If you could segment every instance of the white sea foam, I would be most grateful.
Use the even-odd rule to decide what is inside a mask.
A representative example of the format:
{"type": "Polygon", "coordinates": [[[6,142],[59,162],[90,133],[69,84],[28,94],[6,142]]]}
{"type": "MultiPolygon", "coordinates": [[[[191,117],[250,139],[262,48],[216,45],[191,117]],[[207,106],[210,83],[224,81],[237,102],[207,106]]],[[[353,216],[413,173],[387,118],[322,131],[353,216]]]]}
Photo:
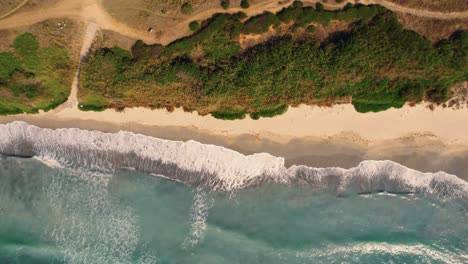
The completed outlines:
{"type": "MultiPolygon", "coordinates": [[[[136,215],[131,208],[114,204],[109,196],[107,186],[108,181],[111,176],[98,172],[82,171],[72,168],[61,167],[52,175],[53,181],[47,190],[47,195],[54,217],[50,217],[50,226],[44,229],[44,235],[56,244],[63,255],[64,261],[68,263],[131,263],[132,255],[138,246],[139,240],[136,215]]],[[[157,260],[146,257],[146,263],[155,263],[157,260]]]]}
{"type": "Polygon", "coordinates": [[[211,207],[213,202],[211,198],[207,197],[207,193],[200,188],[194,196],[194,201],[192,206],[191,219],[191,230],[189,235],[182,244],[185,249],[190,249],[195,247],[204,239],[207,227],[207,222],[208,212],[211,207]]]}
{"type": "Polygon", "coordinates": [[[408,245],[403,245],[384,243],[359,243],[338,247],[331,246],[321,250],[313,250],[310,252],[304,252],[298,253],[299,256],[306,257],[313,259],[331,257],[335,255],[348,255],[351,259],[353,254],[364,255],[387,254],[391,255],[395,258],[406,255],[419,256],[421,261],[428,263],[435,261],[442,263],[449,263],[458,264],[465,263],[468,259],[466,254],[458,254],[442,249],[420,244],[408,245]]]}
{"type": "Polygon", "coordinates": [[[160,175],[189,184],[204,185],[216,190],[230,191],[267,182],[308,184],[320,188],[341,192],[353,191],[362,193],[380,191],[395,192],[424,193],[446,197],[468,198],[468,183],[457,177],[443,172],[425,173],[410,169],[392,161],[364,161],[354,168],[346,169],[333,167],[327,168],[317,168],[302,166],[285,167],[284,159],[265,153],[246,155],[218,146],[202,144],[194,141],[185,142],[165,140],[122,131],[114,134],[76,129],[43,129],[20,122],[15,122],[5,125],[0,125],[0,153],[16,155],[33,155],[41,159],[54,160],[63,165],[102,170],[111,170],[127,167],[131,167],[144,172],[160,175]]]}

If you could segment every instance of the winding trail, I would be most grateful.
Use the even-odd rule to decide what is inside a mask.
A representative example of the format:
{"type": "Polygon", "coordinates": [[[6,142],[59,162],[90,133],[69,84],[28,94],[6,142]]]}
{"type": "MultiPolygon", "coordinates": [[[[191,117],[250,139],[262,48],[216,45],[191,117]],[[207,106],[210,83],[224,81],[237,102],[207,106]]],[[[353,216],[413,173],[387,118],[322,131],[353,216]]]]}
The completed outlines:
{"type": "MultiPolygon", "coordinates": [[[[267,10],[272,12],[276,12],[291,3],[280,5],[275,1],[268,1],[257,3],[246,9],[235,7],[225,10],[220,7],[206,9],[189,17],[185,17],[175,16],[165,18],[172,18],[176,20],[171,26],[171,30],[165,30],[163,38],[157,39],[145,30],[139,30],[131,27],[119,21],[115,18],[108,14],[101,4],[101,0],[63,0],[50,7],[22,12],[6,17],[0,17],[0,30],[4,29],[8,29],[31,25],[37,23],[50,19],[67,18],[75,19],[86,23],[93,22],[97,24],[103,29],[109,30],[137,39],[141,39],[148,43],[154,43],[158,41],[164,44],[174,40],[188,33],[187,23],[194,20],[200,20],[208,18],[218,12],[226,12],[233,13],[243,11],[249,15],[255,15],[267,10]]],[[[468,19],[468,11],[460,12],[449,12],[447,13],[435,11],[414,9],[398,5],[394,3],[384,0],[360,0],[358,3],[369,5],[370,4],[379,4],[393,11],[397,12],[410,14],[421,17],[445,20],[456,19],[468,19]]],[[[338,4],[325,3],[325,8],[334,10],[342,8],[346,3],[338,4]]],[[[304,0],[304,5],[312,5],[318,2],[318,0],[304,0]]]]}
{"type": "Polygon", "coordinates": [[[26,4],[29,0],[24,0],[24,1],[14,8],[8,12],[2,15],[0,15],[0,20],[12,14],[18,10],[26,4]]]}
{"type": "Polygon", "coordinates": [[[468,11],[458,12],[444,12],[416,9],[411,8],[402,6],[389,1],[381,0],[360,0],[359,2],[366,5],[373,4],[378,4],[383,6],[392,11],[396,12],[409,14],[421,17],[439,19],[443,20],[460,19],[464,19],[468,18],[468,11]]]}
{"type": "Polygon", "coordinates": [[[58,112],[66,108],[74,108],[78,107],[78,88],[81,72],[82,67],[82,63],[86,60],[87,56],[99,29],[99,26],[93,22],[89,22],[86,32],[84,36],[82,48],[80,54],[80,58],[72,85],[71,92],[66,102],[59,107],[56,112],[58,112]]]}

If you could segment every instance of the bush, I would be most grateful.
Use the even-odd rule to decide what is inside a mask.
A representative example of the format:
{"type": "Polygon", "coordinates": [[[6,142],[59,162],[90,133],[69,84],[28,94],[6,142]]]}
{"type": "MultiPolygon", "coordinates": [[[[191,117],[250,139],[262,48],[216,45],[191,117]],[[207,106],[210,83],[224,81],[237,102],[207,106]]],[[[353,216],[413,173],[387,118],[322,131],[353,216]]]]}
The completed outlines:
{"type": "Polygon", "coordinates": [[[10,88],[13,92],[13,94],[17,97],[21,95],[21,94],[25,94],[28,98],[32,98],[37,96],[39,95],[39,91],[36,85],[30,84],[12,84],[10,87],[10,88]]]}
{"type": "Polygon", "coordinates": [[[246,9],[250,7],[250,4],[248,0],[242,0],[240,4],[241,8],[242,8],[246,9]]]}
{"type": "Polygon", "coordinates": [[[340,4],[344,2],[346,0],[335,0],[336,2],[336,3],[340,4]]]}
{"type": "Polygon", "coordinates": [[[193,12],[192,5],[189,3],[188,2],[184,3],[181,7],[181,12],[184,14],[191,14],[193,12]]]}
{"type": "Polygon", "coordinates": [[[221,0],[221,7],[226,10],[229,9],[230,5],[230,4],[229,0],[221,0]]]}
{"type": "Polygon", "coordinates": [[[312,25],[311,25],[307,27],[306,30],[311,33],[317,32],[316,31],[316,27],[312,25]]]}
{"type": "Polygon", "coordinates": [[[193,21],[189,23],[189,29],[194,32],[199,30],[200,29],[200,25],[198,21],[193,21]]]}
{"type": "Polygon", "coordinates": [[[424,85],[420,84],[421,83],[412,82],[408,80],[403,80],[399,82],[402,87],[400,89],[400,94],[401,98],[408,102],[415,103],[422,101],[424,98],[425,93],[425,89],[424,85]]]}
{"type": "Polygon", "coordinates": [[[245,34],[259,34],[267,32],[272,25],[279,25],[280,23],[279,19],[273,13],[269,12],[264,12],[263,14],[250,18],[249,20],[245,22],[242,31],[245,34]]]}
{"type": "Polygon", "coordinates": [[[447,101],[449,98],[449,90],[447,87],[443,86],[436,86],[427,90],[426,93],[428,101],[438,104],[440,104],[447,101]]]}
{"type": "Polygon", "coordinates": [[[214,118],[218,119],[229,120],[244,119],[246,115],[246,111],[244,110],[235,110],[231,108],[226,108],[220,111],[215,111],[211,112],[211,114],[214,118]]]}
{"type": "Polygon", "coordinates": [[[11,75],[20,65],[19,61],[15,58],[13,54],[9,52],[4,52],[0,53],[0,79],[9,79],[11,75]]]}
{"type": "Polygon", "coordinates": [[[36,37],[29,33],[24,33],[24,34],[17,36],[14,41],[14,47],[17,54],[24,58],[29,57],[35,54],[39,48],[39,44],[36,38],[36,37]]]}
{"type": "Polygon", "coordinates": [[[303,6],[303,2],[299,1],[294,1],[292,5],[292,7],[297,8],[301,8],[303,6]]]}
{"type": "Polygon", "coordinates": [[[324,5],[322,3],[318,2],[317,1],[315,8],[317,11],[321,11],[324,10],[324,5]]]}
{"type": "Polygon", "coordinates": [[[275,116],[284,114],[288,109],[288,105],[281,105],[276,107],[270,108],[266,108],[261,110],[257,112],[251,113],[250,116],[252,119],[257,120],[261,117],[268,117],[270,118],[275,116]]]}

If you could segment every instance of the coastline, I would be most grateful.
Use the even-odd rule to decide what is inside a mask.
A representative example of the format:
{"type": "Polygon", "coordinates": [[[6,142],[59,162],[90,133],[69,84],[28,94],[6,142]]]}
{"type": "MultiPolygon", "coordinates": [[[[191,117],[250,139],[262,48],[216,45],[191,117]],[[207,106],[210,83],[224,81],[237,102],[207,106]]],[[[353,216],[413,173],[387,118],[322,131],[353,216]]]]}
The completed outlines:
{"type": "Polygon", "coordinates": [[[193,140],[206,144],[212,144],[235,150],[243,154],[250,154],[264,152],[280,157],[284,157],[287,165],[304,165],[318,167],[336,167],[349,168],[357,166],[362,160],[391,160],[411,168],[424,172],[446,171],[468,181],[468,169],[464,164],[468,164],[468,108],[457,109],[439,108],[432,111],[422,104],[414,107],[405,106],[401,109],[391,109],[383,112],[362,114],[355,111],[351,105],[338,105],[331,107],[303,106],[289,109],[285,114],[273,118],[251,119],[228,121],[216,119],[210,116],[200,116],[196,113],[187,113],[180,109],[170,113],[165,110],[153,110],[141,108],[126,109],[123,113],[109,109],[102,112],[84,112],[71,108],[32,115],[26,114],[0,117],[0,123],[4,124],[16,121],[22,121],[44,128],[76,128],[114,133],[123,130],[164,139],[185,141],[193,140]]]}

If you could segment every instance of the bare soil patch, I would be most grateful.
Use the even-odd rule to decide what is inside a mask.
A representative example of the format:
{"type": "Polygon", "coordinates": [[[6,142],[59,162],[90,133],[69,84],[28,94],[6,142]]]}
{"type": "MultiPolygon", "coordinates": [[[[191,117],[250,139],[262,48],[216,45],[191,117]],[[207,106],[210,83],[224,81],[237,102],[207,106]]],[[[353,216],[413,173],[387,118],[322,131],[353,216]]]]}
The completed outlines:
{"type": "Polygon", "coordinates": [[[450,12],[457,11],[468,11],[468,0],[387,0],[390,2],[403,6],[418,9],[422,9],[434,11],[450,12]]]}

